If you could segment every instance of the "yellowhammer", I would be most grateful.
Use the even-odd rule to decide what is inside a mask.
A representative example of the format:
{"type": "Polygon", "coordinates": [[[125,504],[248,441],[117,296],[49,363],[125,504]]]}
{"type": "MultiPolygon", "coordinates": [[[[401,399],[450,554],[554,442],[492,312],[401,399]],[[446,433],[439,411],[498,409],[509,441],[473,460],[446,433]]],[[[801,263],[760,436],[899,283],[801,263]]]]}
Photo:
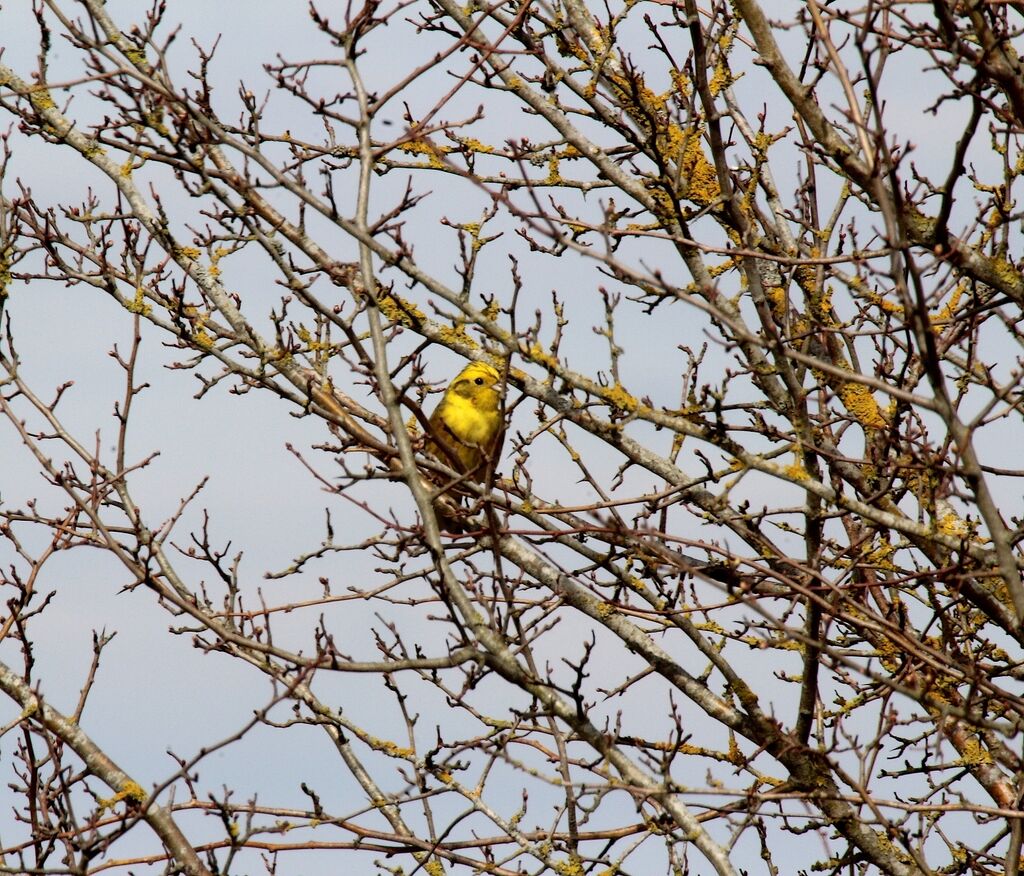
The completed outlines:
{"type": "Polygon", "coordinates": [[[487,479],[488,470],[497,456],[502,437],[503,417],[499,387],[501,377],[497,369],[488,364],[473,362],[463,369],[448,387],[441,401],[429,419],[431,433],[427,442],[427,451],[443,463],[481,483],[487,479]]]}

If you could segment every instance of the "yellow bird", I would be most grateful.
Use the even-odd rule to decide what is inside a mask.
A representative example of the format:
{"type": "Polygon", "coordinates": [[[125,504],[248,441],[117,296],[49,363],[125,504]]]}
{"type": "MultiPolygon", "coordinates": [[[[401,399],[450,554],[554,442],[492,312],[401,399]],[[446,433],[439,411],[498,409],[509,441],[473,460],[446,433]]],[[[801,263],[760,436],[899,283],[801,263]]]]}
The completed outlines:
{"type": "Polygon", "coordinates": [[[473,362],[463,369],[448,387],[441,401],[430,417],[430,435],[427,442],[427,451],[437,459],[479,483],[484,482],[500,448],[504,416],[501,403],[500,387],[501,377],[497,369],[487,363],[473,362]]]}

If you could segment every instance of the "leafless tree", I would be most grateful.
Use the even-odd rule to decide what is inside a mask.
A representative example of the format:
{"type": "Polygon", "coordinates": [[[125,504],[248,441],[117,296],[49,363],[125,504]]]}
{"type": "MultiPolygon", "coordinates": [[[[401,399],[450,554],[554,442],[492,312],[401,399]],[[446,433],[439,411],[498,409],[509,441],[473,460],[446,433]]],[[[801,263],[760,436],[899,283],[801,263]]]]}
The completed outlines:
{"type": "MultiPolygon", "coordinates": [[[[238,83],[233,57],[248,50],[259,4],[241,5],[231,34],[178,27],[175,4],[119,10],[101,0],[37,0],[30,30],[4,27],[0,107],[7,120],[0,206],[0,405],[6,436],[0,491],[30,468],[45,478],[33,499],[0,503],[2,756],[10,803],[0,823],[0,871],[32,874],[312,872],[642,874],[657,873],[1018,874],[1022,853],[1024,618],[1021,477],[1024,282],[1018,197],[1024,165],[1024,5],[1018,0],[704,0],[477,2],[411,0],[273,5],[272,28],[307,28],[306,55],[264,57],[261,78],[238,83]],[[268,680],[269,694],[246,701],[247,721],[200,745],[146,740],[142,769],[123,769],[131,712],[90,709],[116,622],[93,634],[93,660],[68,662],[79,699],[60,698],[37,653],[56,644],[46,618],[100,562],[111,602],[166,612],[168,647],[204,651],[210,674],[186,685],[240,696],[220,671],[268,680]],[[199,388],[178,429],[203,416],[244,447],[270,434],[281,466],[302,467],[291,488],[326,521],[281,568],[245,563],[254,508],[208,508],[202,487],[218,476],[215,456],[171,464],[139,407],[166,405],[152,381],[169,379],[199,388]],[[490,361],[501,373],[508,434],[488,477],[472,480],[425,451],[429,413],[464,360],[490,361]],[[111,344],[121,386],[83,412],[71,382],[91,352],[59,348],[49,336],[68,314],[38,302],[51,286],[58,300],[95,301],[95,322],[76,329],[111,344]],[[321,738],[316,782],[294,777],[292,799],[265,789],[260,774],[321,738]],[[215,753],[253,751],[251,783],[225,787],[215,753]],[[154,476],[183,497],[169,516],[140,499],[154,476]],[[261,419],[259,429],[234,423],[225,400],[261,419]],[[40,362],[64,369],[59,385],[37,375],[40,362]]],[[[139,652],[149,682],[120,690],[125,704],[142,700],[182,669],[139,652]]],[[[262,510],[282,533],[294,528],[269,491],[262,510]]],[[[185,699],[182,719],[200,730],[209,716],[185,699]]]]}

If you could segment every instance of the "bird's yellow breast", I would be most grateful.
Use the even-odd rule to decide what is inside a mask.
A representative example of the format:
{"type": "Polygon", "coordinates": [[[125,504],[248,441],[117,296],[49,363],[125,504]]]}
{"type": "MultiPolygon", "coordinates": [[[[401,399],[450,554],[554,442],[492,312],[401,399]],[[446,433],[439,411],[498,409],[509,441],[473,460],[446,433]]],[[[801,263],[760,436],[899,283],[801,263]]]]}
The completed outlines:
{"type": "Polygon", "coordinates": [[[461,442],[478,447],[486,447],[496,434],[500,421],[498,414],[497,393],[491,392],[494,400],[485,400],[485,406],[477,405],[478,399],[468,398],[453,394],[443,402],[441,412],[441,419],[445,426],[461,442]]]}

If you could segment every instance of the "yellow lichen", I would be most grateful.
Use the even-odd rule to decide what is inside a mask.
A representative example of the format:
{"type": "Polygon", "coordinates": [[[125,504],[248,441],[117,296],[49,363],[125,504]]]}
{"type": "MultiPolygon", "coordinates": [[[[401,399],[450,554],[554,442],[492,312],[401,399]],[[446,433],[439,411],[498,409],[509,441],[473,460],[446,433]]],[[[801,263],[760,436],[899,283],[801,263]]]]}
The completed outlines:
{"type": "Polygon", "coordinates": [[[716,96],[725,88],[732,84],[733,78],[727,65],[722,61],[716,64],[713,74],[708,84],[712,96],[716,96]]]}
{"type": "Polygon", "coordinates": [[[673,69],[670,73],[670,77],[672,81],[675,91],[682,96],[689,96],[692,90],[692,86],[689,78],[683,70],[677,69],[673,69]]]}
{"type": "Polygon", "coordinates": [[[994,763],[991,755],[982,745],[975,736],[962,745],[961,756],[958,760],[959,763],[966,766],[976,766],[994,763]]]}
{"type": "Polygon", "coordinates": [[[876,428],[885,428],[888,424],[881,412],[877,402],[867,386],[853,382],[845,382],[838,392],[847,411],[865,427],[876,428]]]}
{"type": "Polygon", "coordinates": [[[276,345],[266,352],[265,362],[272,362],[281,365],[289,365],[293,360],[292,351],[285,347],[276,345]]]}
{"type": "Polygon", "coordinates": [[[556,358],[542,348],[537,344],[533,344],[526,352],[526,358],[535,363],[552,368],[556,367],[558,363],[556,358]]]}
{"type": "Polygon", "coordinates": [[[1003,259],[989,259],[989,264],[996,276],[996,279],[1002,284],[1008,286],[1020,286],[1023,281],[1019,271],[1011,264],[1003,259]]]}
{"type": "Polygon", "coordinates": [[[151,307],[145,301],[145,293],[144,289],[140,284],[136,289],[134,298],[125,304],[126,309],[130,312],[143,316],[148,315],[151,311],[151,307]]]}
{"type": "Polygon", "coordinates": [[[134,66],[144,68],[148,66],[148,62],[144,51],[134,48],[130,48],[124,51],[125,56],[134,66]]]}
{"type": "Polygon", "coordinates": [[[785,315],[787,298],[785,289],[778,287],[769,287],[765,289],[765,296],[773,315],[777,319],[782,319],[785,315]]]}
{"type": "Polygon", "coordinates": [[[934,314],[931,318],[932,325],[936,327],[950,322],[958,307],[963,294],[966,288],[967,283],[960,283],[950,297],[949,301],[934,314]]]}
{"type": "Polygon", "coordinates": [[[475,349],[479,347],[479,343],[467,334],[465,326],[460,324],[452,327],[443,327],[438,330],[438,339],[447,346],[458,345],[475,349]]]}
{"type": "Polygon", "coordinates": [[[937,521],[937,529],[943,534],[952,537],[961,538],[972,535],[972,527],[969,522],[963,520],[954,511],[949,511],[937,521]]]}
{"type": "MultiPolygon", "coordinates": [[[[811,265],[801,265],[794,272],[794,277],[807,299],[809,306],[809,312],[816,322],[822,325],[833,327],[839,326],[832,309],[832,298],[833,290],[829,287],[822,288],[818,285],[816,271],[811,265]]],[[[817,247],[812,247],[809,254],[813,259],[821,254],[817,247]]]]}
{"type": "Polygon", "coordinates": [[[872,550],[864,553],[861,562],[865,565],[878,569],[895,570],[896,566],[892,559],[897,547],[885,539],[879,546],[872,550]]]}
{"type": "Polygon", "coordinates": [[[192,340],[195,345],[203,349],[211,349],[214,344],[214,339],[212,335],[204,329],[200,328],[193,332],[192,340]]]}
{"type": "Polygon", "coordinates": [[[163,136],[167,136],[169,132],[163,121],[164,113],[162,109],[157,109],[156,111],[145,113],[142,117],[146,125],[150,128],[163,136]]]}
{"type": "Polygon", "coordinates": [[[487,145],[476,139],[472,138],[459,138],[459,142],[466,148],[475,153],[493,154],[496,151],[494,147],[487,145]]]}
{"type": "Polygon", "coordinates": [[[403,325],[409,327],[415,327],[428,321],[426,315],[410,302],[397,296],[389,294],[381,297],[377,303],[381,312],[391,323],[403,325]]]}
{"type": "Polygon", "coordinates": [[[632,575],[625,575],[622,579],[626,585],[636,592],[641,593],[645,590],[644,586],[641,580],[632,575]]]}
{"type": "Polygon", "coordinates": [[[428,166],[435,168],[439,168],[443,167],[442,156],[451,151],[451,147],[444,147],[438,146],[427,140],[415,140],[400,144],[397,148],[401,151],[412,154],[425,155],[428,159],[428,166]]]}
{"type": "Polygon", "coordinates": [[[497,298],[493,298],[486,306],[483,311],[483,316],[490,321],[495,321],[498,317],[500,313],[500,305],[497,298]]]}
{"type": "Polygon", "coordinates": [[[9,287],[12,279],[10,270],[13,251],[13,246],[6,246],[0,253],[0,306],[8,294],[9,287]]]}
{"type": "Polygon", "coordinates": [[[423,869],[431,876],[441,876],[445,873],[443,865],[440,859],[433,857],[430,860],[423,864],[423,869]]]}
{"type": "Polygon", "coordinates": [[[717,200],[721,192],[715,168],[710,164],[704,154],[699,136],[693,132],[686,137],[685,145],[679,160],[681,177],[685,180],[685,197],[699,206],[708,206],[717,200]]]}
{"type": "Polygon", "coordinates": [[[580,858],[574,855],[567,860],[553,862],[553,869],[562,876],[581,876],[585,872],[580,858]]]}
{"type": "Polygon", "coordinates": [[[148,796],[145,790],[136,782],[129,780],[123,785],[122,789],[119,793],[122,798],[131,800],[137,803],[144,802],[148,796]]]}
{"type": "Polygon", "coordinates": [[[148,795],[142,787],[136,782],[129,780],[122,787],[112,798],[99,798],[98,802],[101,810],[110,809],[119,802],[123,800],[127,800],[136,804],[141,804],[146,800],[148,795]]]}
{"type": "Polygon", "coordinates": [[[414,756],[414,751],[409,748],[401,747],[389,740],[378,740],[371,737],[366,740],[369,744],[378,750],[393,757],[410,758],[414,756]]]}
{"type": "Polygon", "coordinates": [[[872,295],[871,299],[880,309],[887,313],[898,316],[902,316],[905,311],[904,306],[888,300],[879,295],[872,295]]]}
{"type": "Polygon", "coordinates": [[[709,89],[712,95],[717,97],[721,90],[730,86],[735,80],[728,66],[728,56],[733,44],[736,30],[740,19],[736,18],[733,22],[718,39],[719,54],[717,59],[712,77],[709,83],[709,89]]]}
{"type": "Polygon", "coordinates": [[[208,269],[209,274],[214,277],[219,277],[221,273],[219,265],[220,260],[230,253],[229,249],[222,246],[215,249],[211,255],[210,260],[210,266],[208,269]]]}
{"type": "Polygon", "coordinates": [[[614,407],[624,411],[636,411],[639,407],[639,403],[633,396],[629,394],[621,384],[616,383],[614,386],[608,388],[605,392],[606,400],[614,407]]]}
{"type": "Polygon", "coordinates": [[[41,112],[55,108],[55,103],[48,89],[40,87],[31,90],[28,97],[36,110],[41,112]]]}
{"type": "Polygon", "coordinates": [[[559,159],[557,153],[553,153],[549,158],[548,163],[548,175],[544,182],[549,185],[558,185],[562,180],[559,171],[559,159]]]}
{"type": "Polygon", "coordinates": [[[798,481],[803,481],[808,479],[808,473],[801,461],[797,460],[784,468],[783,473],[788,479],[798,481]]]}

